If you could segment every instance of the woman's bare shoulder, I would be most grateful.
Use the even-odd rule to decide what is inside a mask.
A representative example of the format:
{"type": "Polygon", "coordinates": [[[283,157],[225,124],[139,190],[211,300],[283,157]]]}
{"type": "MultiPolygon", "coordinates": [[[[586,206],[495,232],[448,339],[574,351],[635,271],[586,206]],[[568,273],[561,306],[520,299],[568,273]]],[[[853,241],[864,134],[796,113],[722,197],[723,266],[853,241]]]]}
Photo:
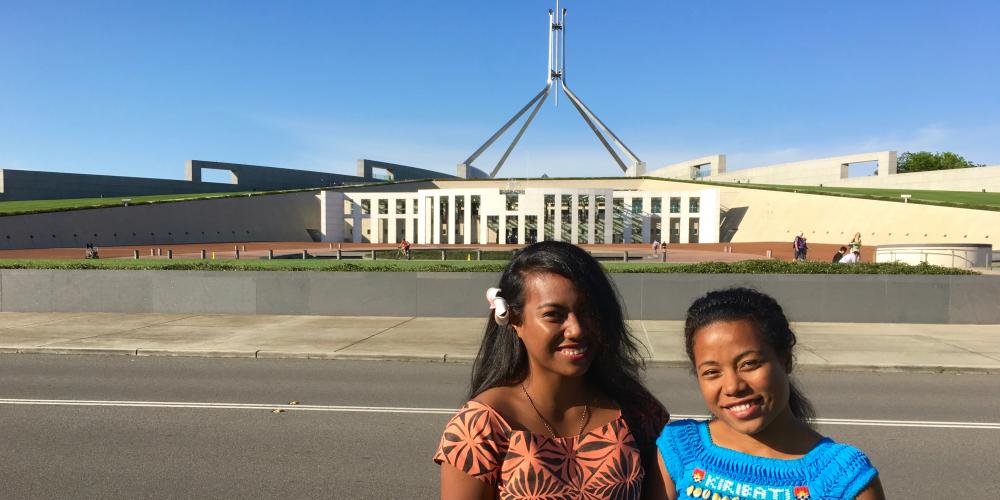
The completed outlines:
{"type": "Polygon", "coordinates": [[[475,396],[472,400],[482,404],[486,405],[503,414],[505,410],[509,410],[512,406],[513,400],[521,393],[514,391],[515,387],[507,386],[501,386],[488,389],[475,396]]]}
{"type": "Polygon", "coordinates": [[[517,404],[517,399],[523,396],[518,386],[501,386],[488,389],[477,395],[471,400],[487,406],[502,417],[501,418],[514,428],[519,428],[520,414],[517,404]]]}

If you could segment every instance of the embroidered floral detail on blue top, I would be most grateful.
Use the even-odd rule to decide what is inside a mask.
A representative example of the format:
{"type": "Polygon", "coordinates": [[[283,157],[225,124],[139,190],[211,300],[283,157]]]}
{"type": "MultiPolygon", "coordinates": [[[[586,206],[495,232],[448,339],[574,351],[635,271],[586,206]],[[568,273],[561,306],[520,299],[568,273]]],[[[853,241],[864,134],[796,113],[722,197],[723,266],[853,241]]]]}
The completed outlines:
{"type": "Polygon", "coordinates": [[[824,437],[809,453],[799,459],[785,460],[758,457],[719,447],[712,442],[707,423],[681,419],[666,426],[657,441],[659,451],[681,499],[722,500],[790,500],[854,499],[872,480],[878,473],[867,457],[857,448],[824,437]]]}

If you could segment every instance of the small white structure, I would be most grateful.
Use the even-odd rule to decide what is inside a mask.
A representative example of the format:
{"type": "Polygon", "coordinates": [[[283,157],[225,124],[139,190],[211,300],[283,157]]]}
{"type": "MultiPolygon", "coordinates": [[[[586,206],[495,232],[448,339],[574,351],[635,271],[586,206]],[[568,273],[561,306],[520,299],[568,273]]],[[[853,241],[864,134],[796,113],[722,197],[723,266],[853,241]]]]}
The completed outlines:
{"type": "Polygon", "coordinates": [[[559,187],[527,188],[477,188],[419,189],[414,192],[324,191],[320,194],[323,241],[397,243],[403,239],[420,244],[522,244],[545,240],[559,240],[579,244],[610,243],[650,243],[655,240],[673,243],[719,243],[720,204],[719,190],[715,188],[684,191],[649,191],[559,187]]]}
{"type": "Polygon", "coordinates": [[[956,268],[990,268],[992,264],[992,244],[917,244],[911,245],[899,244],[881,245],[876,248],[875,262],[901,262],[913,265],[924,263],[934,265],[956,268]]]}

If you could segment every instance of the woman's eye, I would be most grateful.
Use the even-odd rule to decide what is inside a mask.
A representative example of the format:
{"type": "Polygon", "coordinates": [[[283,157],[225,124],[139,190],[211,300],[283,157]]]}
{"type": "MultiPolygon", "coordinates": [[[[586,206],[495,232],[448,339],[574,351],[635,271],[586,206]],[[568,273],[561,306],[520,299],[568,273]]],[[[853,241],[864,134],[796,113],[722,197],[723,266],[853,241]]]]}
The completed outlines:
{"type": "Polygon", "coordinates": [[[761,362],[758,360],[746,360],[742,365],[742,367],[747,368],[755,368],[759,366],[760,366],[761,362]]]}
{"type": "Polygon", "coordinates": [[[704,377],[712,377],[718,375],[718,370],[707,370],[702,373],[703,378],[704,377]]]}

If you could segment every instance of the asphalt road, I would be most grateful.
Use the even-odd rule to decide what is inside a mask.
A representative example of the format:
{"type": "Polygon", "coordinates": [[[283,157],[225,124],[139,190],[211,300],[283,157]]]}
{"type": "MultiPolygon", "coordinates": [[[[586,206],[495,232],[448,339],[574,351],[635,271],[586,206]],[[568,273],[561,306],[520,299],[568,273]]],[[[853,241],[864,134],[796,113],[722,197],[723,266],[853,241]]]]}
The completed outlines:
{"type": "MultiPolygon", "coordinates": [[[[7,498],[205,498],[313,497],[352,498],[437,498],[437,466],[430,460],[450,409],[462,404],[470,365],[429,363],[129,357],[40,356],[0,354],[0,496],[7,498]]],[[[821,432],[865,449],[880,470],[889,498],[996,498],[1000,489],[1000,426],[974,428],[969,425],[899,424],[920,421],[1000,424],[1000,376],[911,373],[847,373],[814,371],[798,374],[802,385],[823,418],[896,421],[891,423],[820,425],[821,432]]],[[[692,378],[681,369],[652,369],[648,383],[675,415],[705,413],[692,378]]]]}

